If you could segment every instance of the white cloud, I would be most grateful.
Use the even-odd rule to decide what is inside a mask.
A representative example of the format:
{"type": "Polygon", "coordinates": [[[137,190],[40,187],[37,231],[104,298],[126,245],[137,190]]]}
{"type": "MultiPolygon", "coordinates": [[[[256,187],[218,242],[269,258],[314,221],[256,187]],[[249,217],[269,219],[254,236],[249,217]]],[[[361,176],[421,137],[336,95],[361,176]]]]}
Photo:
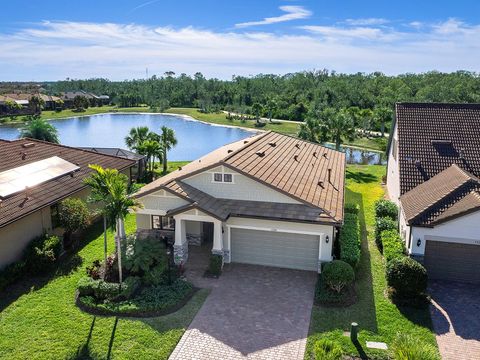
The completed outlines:
{"type": "Polygon", "coordinates": [[[388,74],[434,70],[451,71],[461,69],[479,71],[480,65],[477,60],[480,56],[480,26],[466,24],[458,21],[448,20],[442,23],[426,25],[414,32],[396,30],[391,28],[324,26],[310,26],[303,32],[291,34],[239,31],[221,32],[195,28],[152,27],[132,24],[62,22],[45,22],[11,34],[0,34],[0,80],[54,80],[68,77],[75,78],[105,77],[116,80],[143,77],[148,66],[150,74],[162,74],[167,70],[190,74],[200,71],[207,76],[228,79],[233,75],[250,75],[260,73],[284,73],[316,68],[321,69],[326,68],[346,73],[381,71],[388,74]]]}
{"type": "Polygon", "coordinates": [[[350,25],[358,26],[375,25],[381,25],[388,24],[390,21],[386,19],[382,18],[360,18],[356,19],[346,19],[345,22],[346,23],[350,25]]]}
{"type": "Polygon", "coordinates": [[[301,6],[289,5],[281,6],[280,5],[279,9],[286,13],[286,14],[275,17],[269,17],[259,21],[254,21],[239,23],[235,25],[237,28],[241,28],[254,26],[261,25],[266,25],[283,22],[307,18],[311,16],[312,12],[308,10],[301,6]]]}

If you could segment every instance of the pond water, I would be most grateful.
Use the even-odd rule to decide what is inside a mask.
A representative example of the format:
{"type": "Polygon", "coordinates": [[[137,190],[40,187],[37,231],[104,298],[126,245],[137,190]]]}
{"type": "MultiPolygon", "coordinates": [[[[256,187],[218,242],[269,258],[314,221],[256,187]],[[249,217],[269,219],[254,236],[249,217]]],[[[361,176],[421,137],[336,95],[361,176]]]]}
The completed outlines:
{"type": "MultiPolygon", "coordinates": [[[[175,130],[178,143],[169,153],[169,161],[194,160],[225,144],[246,138],[255,134],[255,132],[239,128],[212,125],[192,120],[182,116],[158,114],[100,114],[96,115],[52,120],[52,124],[57,128],[61,143],[69,146],[88,147],[113,147],[126,148],[124,139],[132,127],[145,126],[156,132],[160,132],[160,127],[165,125],[175,130]]],[[[341,151],[346,151],[347,163],[354,164],[386,164],[383,153],[342,146],[341,151]]],[[[19,126],[0,126],[0,139],[12,140],[19,137],[19,126]]],[[[325,144],[333,148],[334,144],[325,144]]]]}
{"type": "MultiPolygon", "coordinates": [[[[172,161],[193,160],[202,156],[225,144],[243,139],[256,134],[253,132],[238,128],[211,125],[196,121],[193,121],[181,116],[157,114],[101,114],[89,116],[68,118],[55,120],[51,122],[58,130],[60,141],[64,145],[80,147],[113,147],[126,148],[125,139],[132,127],[147,126],[152,131],[159,133],[162,125],[174,129],[178,143],[169,153],[168,159],[172,161]]],[[[12,126],[1,126],[0,131],[0,138],[10,140],[18,138],[20,128],[12,126]]]]}

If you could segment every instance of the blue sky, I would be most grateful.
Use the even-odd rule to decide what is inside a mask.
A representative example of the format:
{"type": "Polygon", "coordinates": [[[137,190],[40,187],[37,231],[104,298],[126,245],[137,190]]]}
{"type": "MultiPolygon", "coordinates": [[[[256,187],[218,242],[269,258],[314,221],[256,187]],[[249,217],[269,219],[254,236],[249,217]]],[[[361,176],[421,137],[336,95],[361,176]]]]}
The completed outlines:
{"type": "Polygon", "coordinates": [[[208,0],[119,0],[45,1],[24,0],[20,10],[17,2],[2,3],[0,14],[0,80],[53,80],[69,78],[105,77],[116,80],[144,77],[147,66],[150,74],[160,75],[169,70],[190,74],[200,71],[209,77],[229,78],[233,75],[248,75],[260,73],[279,73],[326,68],[346,73],[381,71],[388,74],[434,70],[445,71],[466,70],[479,71],[480,45],[480,2],[471,0],[443,1],[401,0],[393,1],[343,0],[331,1],[231,0],[220,1],[208,0]]]}

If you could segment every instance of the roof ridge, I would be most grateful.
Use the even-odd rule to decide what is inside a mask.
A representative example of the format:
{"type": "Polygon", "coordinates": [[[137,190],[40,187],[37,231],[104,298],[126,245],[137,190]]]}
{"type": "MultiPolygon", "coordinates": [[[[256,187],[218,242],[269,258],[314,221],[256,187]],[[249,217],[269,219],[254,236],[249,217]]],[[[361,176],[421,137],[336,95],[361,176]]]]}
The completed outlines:
{"type": "MultiPolygon", "coordinates": [[[[237,154],[249,147],[253,144],[267,136],[269,134],[273,133],[273,131],[267,131],[262,134],[259,135],[251,141],[249,141],[243,146],[229,154],[224,158],[218,162],[224,162],[232,157],[237,154]]],[[[243,140],[246,141],[246,139],[243,140]]]]}

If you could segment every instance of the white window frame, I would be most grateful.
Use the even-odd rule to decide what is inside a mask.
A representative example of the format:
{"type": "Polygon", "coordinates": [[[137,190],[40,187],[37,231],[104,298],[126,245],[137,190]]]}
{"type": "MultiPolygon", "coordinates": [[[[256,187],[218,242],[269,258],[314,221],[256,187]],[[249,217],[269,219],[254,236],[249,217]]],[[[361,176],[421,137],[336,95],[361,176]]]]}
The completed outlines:
{"type": "Polygon", "coordinates": [[[223,168],[221,171],[218,171],[212,172],[212,183],[234,184],[235,182],[235,174],[230,172],[225,172],[223,168]],[[231,175],[232,182],[226,182],[225,179],[225,175],[231,175]],[[215,179],[215,175],[217,174],[221,175],[221,181],[216,181],[215,179]]]}

